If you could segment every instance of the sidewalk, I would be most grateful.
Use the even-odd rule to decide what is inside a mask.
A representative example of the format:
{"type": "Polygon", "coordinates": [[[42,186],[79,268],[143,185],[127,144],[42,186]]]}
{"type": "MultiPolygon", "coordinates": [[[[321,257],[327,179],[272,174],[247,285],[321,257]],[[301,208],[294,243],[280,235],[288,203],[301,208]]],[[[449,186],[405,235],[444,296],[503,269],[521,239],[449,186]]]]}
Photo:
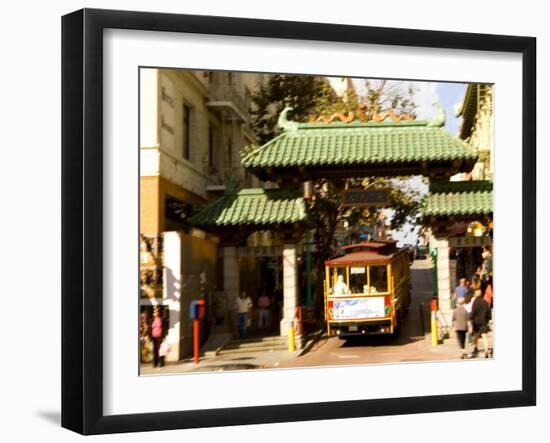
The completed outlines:
{"type": "MultiPolygon", "coordinates": [[[[448,337],[440,341],[437,346],[430,346],[439,352],[446,353],[454,352],[458,359],[460,356],[460,351],[456,335],[452,330],[448,337]]],[[[488,343],[493,355],[490,357],[494,359],[493,336],[493,326],[491,321],[490,326],[490,330],[488,334],[488,343]]],[[[484,358],[485,349],[484,348],[483,340],[480,338],[478,341],[478,353],[476,358],[484,358]]],[[[465,349],[468,356],[471,356],[473,349],[473,344],[466,342],[465,349]]],[[[431,333],[426,333],[426,341],[431,344],[431,333]]]]}
{"type": "Polygon", "coordinates": [[[245,348],[233,351],[229,354],[220,354],[224,346],[228,344],[232,337],[231,334],[215,334],[210,336],[206,343],[201,347],[199,362],[194,364],[192,356],[176,362],[169,362],[162,368],[153,368],[151,363],[140,364],[140,375],[178,374],[178,373],[235,371],[255,369],[276,368],[282,363],[295,358],[303,352],[303,350],[297,350],[293,352],[278,349],[258,352],[245,348]]]}

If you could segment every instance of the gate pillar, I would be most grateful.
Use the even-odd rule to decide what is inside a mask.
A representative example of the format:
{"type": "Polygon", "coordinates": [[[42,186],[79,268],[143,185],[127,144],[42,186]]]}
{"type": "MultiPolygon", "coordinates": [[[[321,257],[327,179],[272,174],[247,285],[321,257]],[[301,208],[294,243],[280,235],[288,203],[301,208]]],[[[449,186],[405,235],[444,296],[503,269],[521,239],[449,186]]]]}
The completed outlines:
{"type": "Polygon", "coordinates": [[[296,308],[299,304],[298,281],[298,270],[297,249],[296,244],[284,244],[282,256],[283,266],[283,317],[280,323],[280,332],[281,336],[287,336],[290,328],[292,327],[296,308]]]}

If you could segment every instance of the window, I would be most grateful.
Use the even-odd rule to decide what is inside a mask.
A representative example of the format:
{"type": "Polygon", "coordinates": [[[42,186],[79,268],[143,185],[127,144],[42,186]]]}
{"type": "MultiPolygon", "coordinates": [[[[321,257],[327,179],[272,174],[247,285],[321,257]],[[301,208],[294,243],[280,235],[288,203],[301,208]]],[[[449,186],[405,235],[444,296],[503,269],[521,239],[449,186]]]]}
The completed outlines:
{"type": "Polygon", "coordinates": [[[351,266],[350,269],[349,283],[351,294],[360,294],[367,293],[367,274],[365,266],[351,266]]]}
{"type": "Polygon", "coordinates": [[[214,129],[211,127],[209,127],[208,140],[208,164],[210,168],[213,168],[215,164],[214,159],[214,129]]]}
{"type": "Polygon", "coordinates": [[[369,267],[370,275],[370,293],[378,293],[387,292],[388,290],[387,266],[385,265],[373,265],[369,267]]]}
{"type": "Polygon", "coordinates": [[[190,161],[190,117],[191,111],[188,105],[183,105],[183,141],[182,139],[183,145],[183,158],[190,161]]]}
{"type": "Polygon", "coordinates": [[[345,296],[350,293],[349,288],[347,284],[347,269],[342,267],[343,268],[333,268],[333,277],[332,286],[330,289],[330,293],[335,296],[345,296]]]}

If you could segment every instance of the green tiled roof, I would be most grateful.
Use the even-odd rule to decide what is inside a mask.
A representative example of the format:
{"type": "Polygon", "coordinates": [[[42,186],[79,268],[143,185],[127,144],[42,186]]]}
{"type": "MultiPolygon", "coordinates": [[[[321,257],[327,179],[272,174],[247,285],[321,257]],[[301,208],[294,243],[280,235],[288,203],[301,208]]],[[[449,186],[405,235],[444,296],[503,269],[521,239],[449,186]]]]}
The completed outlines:
{"type": "Polygon", "coordinates": [[[425,122],[414,121],[397,123],[386,122],[382,123],[362,123],[300,124],[293,130],[288,130],[261,147],[249,147],[242,158],[243,166],[249,168],[265,168],[269,167],[280,168],[306,166],[354,166],[380,164],[422,162],[440,162],[458,160],[470,160],[472,165],[478,157],[464,142],[454,137],[441,127],[434,127],[425,122]]]}
{"type": "Polygon", "coordinates": [[[277,224],[290,224],[298,222],[304,222],[308,219],[305,201],[295,192],[280,190],[267,190],[256,188],[227,193],[190,218],[190,223],[196,226],[209,227],[262,226],[277,224]]]}
{"type": "Polygon", "coordinates": [[[489,214],[493,212],[493,187],[492,182],[482,181],[461,181],[459,182],[431,183],[430,187],[430,191],[425,200],[422,209],[422,215],[427,216],[471,215],[478,215],[489,214]]]}

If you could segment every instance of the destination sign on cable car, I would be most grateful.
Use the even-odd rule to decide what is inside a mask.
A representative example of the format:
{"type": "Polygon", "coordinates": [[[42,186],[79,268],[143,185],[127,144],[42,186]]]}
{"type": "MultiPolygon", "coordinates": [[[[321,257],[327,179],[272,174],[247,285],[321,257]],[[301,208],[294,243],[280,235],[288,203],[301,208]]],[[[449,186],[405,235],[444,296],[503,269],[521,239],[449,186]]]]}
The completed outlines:
{"type": "Polygon", "coordinates": [[[389,189],[353,189],[344,191],[343,198],[343,206],[356,207],[376,207],[389,206],[389,189]]]}

